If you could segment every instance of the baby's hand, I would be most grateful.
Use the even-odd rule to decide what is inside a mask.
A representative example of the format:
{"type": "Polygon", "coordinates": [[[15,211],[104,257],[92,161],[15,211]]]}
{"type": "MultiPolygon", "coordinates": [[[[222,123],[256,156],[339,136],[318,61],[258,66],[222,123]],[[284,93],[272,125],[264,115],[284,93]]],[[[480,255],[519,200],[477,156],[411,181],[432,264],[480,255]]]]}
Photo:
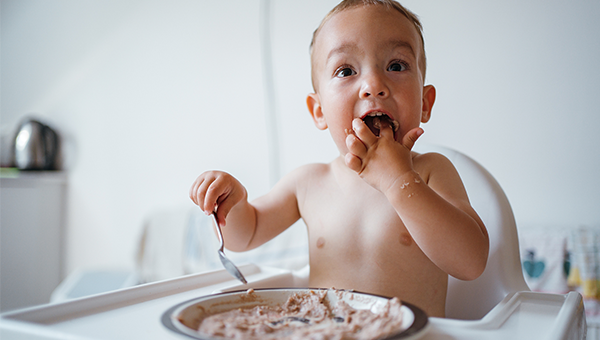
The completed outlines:
{"type": "Polygon", "coordinates": [[[225,218],[233,207],[242,200],[247,198],[247,194],[246,190],[240,182],[228,173],[217,171],[207,171],[200,175],[194,182],[190,190],[189,195],[192,201],[196,204],[208,215],[215,211],[217,212],[217,219],[220,226],[225,226],[225,218]]]}
{"type": "Polygon", "coordinates": [[[380,137],[375,136],[364,122],[357,118],[352,121],[353,131],[349,132],[346,141],[346,145],[349,151],[345,156],[345,162],[348,167],[358,173],[360,177],[373,187],[384,193],[390,188],[398,177],[410,171],[413,171],[413,167],[411,155],[411,150],[418,138],[422,135],[423,131],[420,127],[414,128],[404,135],[400,143],[395,141],[394,136],[394,132],[390,125],[383,121],[380,132],[380,137]]]}

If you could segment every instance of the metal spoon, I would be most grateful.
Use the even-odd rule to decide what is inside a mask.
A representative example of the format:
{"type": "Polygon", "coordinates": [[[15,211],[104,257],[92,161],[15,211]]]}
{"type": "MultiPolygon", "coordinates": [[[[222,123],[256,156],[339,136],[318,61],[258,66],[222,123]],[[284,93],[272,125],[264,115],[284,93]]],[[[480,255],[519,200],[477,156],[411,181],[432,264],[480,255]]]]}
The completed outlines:
{"type": "Polygon", "coordinates": [[[218,237],[220,243],[220,247],[218,251],[220,259],[223,265],[228,272],[244,284],[248,284],[245,278],[241,272],[230,259],[227,258],[224,252],[224,241],[221,229],[217,220],[216,211],[213,211],[212,215],[214,219],[218,237]]]}

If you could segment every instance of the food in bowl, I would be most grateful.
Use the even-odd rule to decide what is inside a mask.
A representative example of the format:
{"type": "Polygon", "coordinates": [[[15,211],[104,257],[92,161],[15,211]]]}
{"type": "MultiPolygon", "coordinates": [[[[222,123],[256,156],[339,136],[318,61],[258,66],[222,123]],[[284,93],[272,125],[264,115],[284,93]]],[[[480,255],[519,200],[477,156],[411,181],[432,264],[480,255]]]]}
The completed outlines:
{"type": "MultiPolygon", "coordinates": [[[[326,339],[382,339],[396,336],[412,328],[415,319],[414,306],[407,307],[396,298],[391,299],[367,294],[335,289],[268,289],[255,291],[251,289],[244,292],[234,292],[205,297],[181,305],[172,312],[171,319],[177,330],[198,339],[326,339]]],[[[427,321],[424,315],[424,322],[418,327],[423,327],[427,321]]]]}
{"type": "MultiPolygon", "coordinates": [[[[397,331],[402,325],[402,313],[400,301],[396,298],[389,300],[375,312],[368,309],[355,309],[340,299],[333,305],[327,298],[328,290],[309,290],[305,292],[294,292],[283,304],[271,305],[258,305],[251,307],[235,309],[208,316],[200,323],[198,331],[202,334],[232,339],[307,339],[317,334],[319,339],[379,339],[397,331]]],[[[251,296],[256,293],[250,289],[247,294],[251,296]]],[[[335,293],[342,294],[341,290],[335,293]]]]}

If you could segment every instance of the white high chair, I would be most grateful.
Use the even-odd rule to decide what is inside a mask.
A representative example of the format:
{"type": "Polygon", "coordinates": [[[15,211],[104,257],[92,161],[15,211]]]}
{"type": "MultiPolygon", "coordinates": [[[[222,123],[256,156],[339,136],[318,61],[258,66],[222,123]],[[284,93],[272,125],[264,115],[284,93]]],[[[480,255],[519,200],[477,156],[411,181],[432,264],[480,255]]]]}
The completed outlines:
{"type": "Polygon", "coordinates": [[[462,281],[449,276],[448,289],[446,303],[446,317],[454,319],[480,319],[502,300],[508,293],[522,291],[530,291],[524,279],[520,262],[518,236],[514,216],[508,200],[501,187],[489,172],[472,159],[457,151],[445,147],[416,144],[415,151],[420,153],[431,152],[436,152],[445,156],[453,163],[460,175],[469,197],[471,204],[483,221],[489,234],[490,245],[487,265],[485,270],[480,277],[472,281],[462,281]]]}

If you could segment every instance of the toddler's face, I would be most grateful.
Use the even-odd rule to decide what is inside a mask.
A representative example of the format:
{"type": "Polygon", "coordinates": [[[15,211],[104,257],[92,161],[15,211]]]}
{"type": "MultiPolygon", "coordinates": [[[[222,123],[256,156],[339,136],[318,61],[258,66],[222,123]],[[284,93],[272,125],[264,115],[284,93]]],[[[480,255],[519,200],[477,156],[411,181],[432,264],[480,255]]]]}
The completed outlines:
{"type": "Polygon", "coordinates": [[[394,125],[399,126],[395,133],[396,140],[400,141],[403,135],[423,122],[427,122],[433,101],[423,95],[430,87],[424,88],[420,62],[422,50],[419,34],[410,21],[400,13],[394,10],[387,10],[382,6],[361,6],[343,11],[330,18],[321,29],[313,47],[313,53],[316,94],[310,94],[307,103],[317,126],[323,129],[328,128],[336,144],[342,155],[348,151],[345,145],[346,130],[351,130],[353,118],[361,118],[369,125],[373,125],[366,116],[381,113],[388,116],[394,125]]]}

